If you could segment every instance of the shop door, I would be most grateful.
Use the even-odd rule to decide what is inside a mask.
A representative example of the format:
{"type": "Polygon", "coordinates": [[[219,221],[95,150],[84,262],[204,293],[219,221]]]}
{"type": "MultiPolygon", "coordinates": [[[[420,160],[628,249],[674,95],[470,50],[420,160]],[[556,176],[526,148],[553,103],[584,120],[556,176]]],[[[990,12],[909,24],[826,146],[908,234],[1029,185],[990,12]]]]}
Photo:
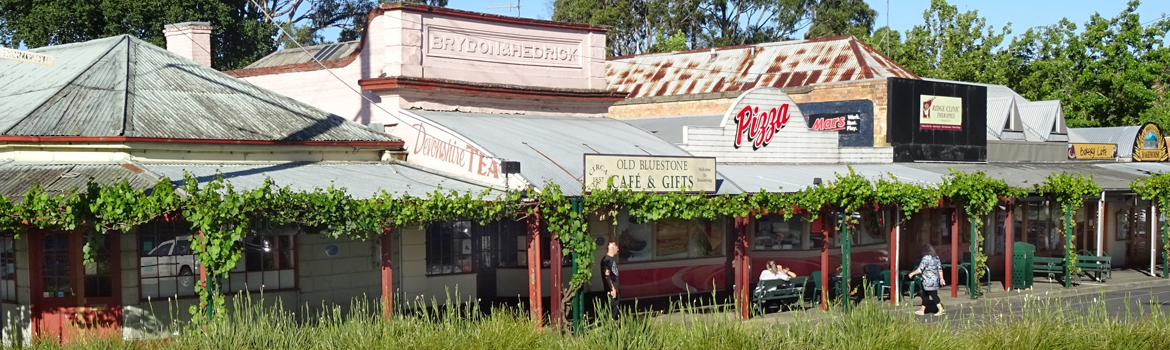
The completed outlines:
{"type": "Polygon", "coordinates": [[[32,271],[31,289],[33,301],[32,314],[35,335],[67,341],[76,337],[80,334],[106,336],[121,338],[122,315],[118,274],[117,234],[102,235],[94,241],[94,262],[87,264],[83,263],[84,236],[77,232],[46,232],[33,232],[30,236],[31,265],[32,271]]]}
{"type": "Polygon", "coordinates": [[[474,240],[477,245],[475,255],[476,264],[474,268],[476,273],[477,298],[484,302],[486,306],[494,302],[497,293],[496,286],[497,282],[496,269],[499,257],[498,253],[500,236],[499,233],[498,223],[491,223],[483,226],[477,225],[473,227],[474,240]]]}
{"type": "Polygon", "coordinates": [[[1130,233],[1127,243],[1127,254],[1126,261],[1129,266],[1137,269],[1148,268],[1150,262],[1149,257],[1150,247],[1149,243],[1150,239],[1149,233],[1148,214],[1147,209],[1136,207],[1130,209],[1130,233]]]}

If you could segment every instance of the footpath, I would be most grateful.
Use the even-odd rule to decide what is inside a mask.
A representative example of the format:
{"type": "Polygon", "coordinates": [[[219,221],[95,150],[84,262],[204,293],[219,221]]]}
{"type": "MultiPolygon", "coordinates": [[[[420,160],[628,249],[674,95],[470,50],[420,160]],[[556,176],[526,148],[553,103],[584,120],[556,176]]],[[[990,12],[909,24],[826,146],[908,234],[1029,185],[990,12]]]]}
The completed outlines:
{"type": "MultiPolygon", "coordinates": [[[[1061,281],[1051,281],[1041,275],[1035,278],[1032,288],[1025,290],[1005,290],[1001,281],[992,281],[990,286],[986,285],[982,286],[983,295],[976,299],[970,299],[966,285],[959,285],[957,296],[952,298],[950,285],[939,290],[940,299],[949,311],[981,305],[1012,303],[1022,302],[1025,298],[1040,299],[1051,299],[1100,294],[1118,291],[1151,289],[1170,289],[1170,279],[1164,279],[1159,276],[1151,276],[1148,271],[1123,269],[1112,271],[1112,277],[1102,282],[1095,281],[1088,277],[1082,277],[1078,284],[1066,289],[1061,281]]],[[[797,305],[777,311],[775,307],[769,308],[768,314],[755,316],[747,322],[755,324],[763,324],[816,321],[834,318],[840,316],[840,312],[823,312],[816,303],[804,302],[804,305],[797,305]]],[[[735,319],[735,315],[729,304],[712,308],[702,308],[686,315],[679,313],[668,313],[657,316],[664,321],[681,321],[685,318],[718,318],[735,319]]],[[[921,305],[921,299],[903,296],[897,305],[891,305],[887,299],[880,302],[890,307],[891,311],[912,312],[921,305]]]]}

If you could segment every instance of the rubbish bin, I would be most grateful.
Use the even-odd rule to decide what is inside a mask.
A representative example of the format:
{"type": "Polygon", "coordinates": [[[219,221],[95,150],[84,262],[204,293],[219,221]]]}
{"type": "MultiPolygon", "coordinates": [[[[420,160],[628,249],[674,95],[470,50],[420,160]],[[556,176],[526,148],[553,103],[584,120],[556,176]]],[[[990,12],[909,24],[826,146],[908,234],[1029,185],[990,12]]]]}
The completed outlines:
{"type": "Polygon", "coordinates": [[[1035,245],[1022,242],[1015,242],[1013,246],[1012,275],[1012,289],[1027,289],[1032,287],[1033,283],[1033,259],[1035,256],[1035,245]]]}

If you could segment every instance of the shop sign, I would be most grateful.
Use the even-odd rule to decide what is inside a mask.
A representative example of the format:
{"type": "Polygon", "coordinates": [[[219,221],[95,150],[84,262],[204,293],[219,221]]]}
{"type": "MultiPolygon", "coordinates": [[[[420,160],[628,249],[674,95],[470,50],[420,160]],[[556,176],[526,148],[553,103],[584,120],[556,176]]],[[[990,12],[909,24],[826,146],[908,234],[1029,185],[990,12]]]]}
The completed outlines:
{"type": "Polygon", "coordinates": [[[920,95],[920,129],[929,130],[939,130],[962,131],[962,98],[956,97],[925,95],[920,95]]]}
{"type": "Polygon", "coordinates": [[[1071,143],[1067,146],[1069,150],[1068,159],[1073,160],[1111,160],[1116,158],[1117,150],[1116,144],[1077,143],[1071,143]]]}
{"type": "Polygon", "coordinates": [[[831,114],[810,114],[808,118],[811,130],[816,131],[836,131],[840,133],[855,134],[859,132],[860,125],[862,117],[860,113],[835,113],[831,114]]]}
{"type": "Polygon", "coordinates": [[[500,33],[478,30],[471,30],[433,25],[427,25],[426,44],[427,56],[457,59],[464,59],[507,64],[519,64],[564,67],[580,67],[580,42],[575,40],[500,33]]]}
{"type": "Polygon", "coordinates": [[[606,189],[610,184],[619,189],[627,189],[639,192],[680,192],[678,191],[716,193],[715,157],[640,156],[632,155],[610,155],[584,154],[584,175],[586,191],[606,189]]]}
{"type": "Polygon", "coordinates": [[[735,119],[737,129],[733,147],[739,149],[743,144],[746,136],[747,143],[751,143],[753,150],[757,150],[768,145],[777,131],[783,128],[790,119],[789,111],[790,104],[783,104],[777,107],[765,108],[764,112],[760,112],[762,107],[749,105],[744,107],[736,114],[735,119]]]}
{"type": "Polygon", "coordinates": [[[1168,160],[1168,155],[1166,142],[1159,127],[1153,123],[1146,123],[1140,130],[1135,141],[1133,155],[1133,161],[1142,162],[1157,162],[1168,160]]]}

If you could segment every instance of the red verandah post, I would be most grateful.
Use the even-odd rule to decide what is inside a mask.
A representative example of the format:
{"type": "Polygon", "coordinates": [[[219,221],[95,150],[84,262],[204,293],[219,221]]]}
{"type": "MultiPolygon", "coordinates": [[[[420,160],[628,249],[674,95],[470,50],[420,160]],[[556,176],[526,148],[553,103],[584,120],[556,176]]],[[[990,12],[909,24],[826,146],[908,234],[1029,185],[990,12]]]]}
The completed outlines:
{"type": "Polygon", "coordinates": [[[898,231],[900,223],[900,212],[896,206],[893,211],[896,219],[891,222],[890,230],[889,261],[890,265],[889,274],[890,301],[891,305],[897,305],[901,295],[899,287],[900,287],[899,280],[900,275],[899,271],[898,236],[898,231]]]}
{"type": "Polygon", "coordinates": [[[550,245],[550,266],[551,320],[553,327],[561,328],[564,319],[563,314],[562,287],[562,247],[561,243],[558,239],[552,238],[550,245]]]}
{"type": "Polygon", "coordinates": [[[750,255],[747,235],[748,217],[734,217],[734,231],[736,236],[734,252],[735,256],[735,285],[734,290],[737,308],[740,318],[747,320],[750,316],[750,302],[749,293],[750,273],[751,269],[750,262],[750,255]]]}
{"type": "Polygon", "coordinates": [[[536,207],[528,218],[527,227],[527,257],[529,288],[529,295],[531,318],[538,329],[542,326],[542,299],[541,266],[542,262],[540,248],[540,209],[536,207]]]}
{"type": "Polygon", "coordinates": [[[828,311],[829,271],[828,267],[829,263],[829,254],[830,236],[833,231],[835,225],[830,224],[826,225],[825,222],[827,216],[823,215],[821,217],[822,239],[821,262],[820,266],[821,276],[821,286],[820,305],[823,311],[828,311]]]}
{"type": "Polygon", "coordinates": [[[393,279],[392,254],[393,247],[392,244],[392,230],[389,228],[385,228],[380,238],[381,252],[381,269],[382,289],[383,317],[389,320],[393,314],[393,300],[394,296],[393,279]]]}

